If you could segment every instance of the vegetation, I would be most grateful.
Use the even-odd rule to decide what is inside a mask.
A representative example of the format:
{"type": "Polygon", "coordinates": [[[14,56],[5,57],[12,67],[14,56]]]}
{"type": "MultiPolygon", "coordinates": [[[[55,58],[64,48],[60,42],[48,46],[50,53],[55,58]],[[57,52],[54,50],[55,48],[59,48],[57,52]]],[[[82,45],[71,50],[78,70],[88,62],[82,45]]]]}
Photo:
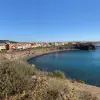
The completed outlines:
{"type": "Polygon", "coordinates": [[[55,71],[54,71],[53,75],[56,77],[65,78],[65,75],[63,71],[57,70],[55,71]]]}
{"type": "Polygon", "coordinates": [[[66,77],[63,71],[57,70],[53,71],[55,72],[48,72],[48,76],[53,77],[61,78],[65,78],[66,77]]]}
{"type": "Polygon", "coordinates": [[[27,88],[29,81],[30,83],[29,76],[35,72],[33,71],[32,67],[27,66],[24,64],[16,62],[17,63],[13,62],[6,62],[0,66],[0,96],[2,97],[7,95],[9,96],[13,94],[20,93],[25,89],[26,86],[27,88]]]}
{"type": "Polygon", "coordinates": [[[1,64],[0,67],[0,100],[97,100],[99,99],[86,91],[81,90],[76,87],[69,85],[68,81],[65,78],[64,80],[65,76],[63,72],[59,70],[57,70],[51,73],[43,72],[39,71],[31,65],[30,65],[26,62],[23,60],[19,60],[21,61],[15,60],[17,61],[7,61],[1,64]],[[61,78],[58,78],[59,77],[61,78]]]}

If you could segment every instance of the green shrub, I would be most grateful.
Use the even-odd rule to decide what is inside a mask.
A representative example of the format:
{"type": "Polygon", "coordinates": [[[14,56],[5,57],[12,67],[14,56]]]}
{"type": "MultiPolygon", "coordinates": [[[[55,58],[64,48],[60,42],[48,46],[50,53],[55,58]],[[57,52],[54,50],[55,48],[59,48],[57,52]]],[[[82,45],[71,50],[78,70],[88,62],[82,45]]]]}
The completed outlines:
{"type": "Polygon", "coordinates": [[[53,72],[53,75],[56,77],[65,78],[65,76],[64,72],[60,71],[61,70],[57,70],[53,72]]]}

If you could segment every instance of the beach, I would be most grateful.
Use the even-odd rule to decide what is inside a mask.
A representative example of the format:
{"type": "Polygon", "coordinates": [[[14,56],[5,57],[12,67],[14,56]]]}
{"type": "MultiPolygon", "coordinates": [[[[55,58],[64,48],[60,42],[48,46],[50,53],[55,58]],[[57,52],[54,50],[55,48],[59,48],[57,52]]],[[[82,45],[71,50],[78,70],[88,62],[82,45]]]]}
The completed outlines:
{"type": "Polygon", "coordinates": [[[24,51],[20,51],[16,52],[18,51],[15,52],[11,51],[13,52],[0,53],[0,62],[7,60],[14,60],[24,58],[30,59],[36,57],[44,55],[51,53],[64,51],[73,50],[78,50],[76,49],[69,49],[59,50],[55,49],[57,50],[53,49],[55,50],[47,49],[38,49],[36,50],[30,50],[24,51]]]}

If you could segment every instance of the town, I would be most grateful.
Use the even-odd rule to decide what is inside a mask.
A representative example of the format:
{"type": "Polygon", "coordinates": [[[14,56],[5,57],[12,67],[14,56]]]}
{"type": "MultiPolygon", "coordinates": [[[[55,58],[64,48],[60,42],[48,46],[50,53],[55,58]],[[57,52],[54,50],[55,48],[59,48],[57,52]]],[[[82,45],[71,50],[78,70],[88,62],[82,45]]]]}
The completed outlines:
{"type": "Polygon", "coordinates": [[[66,41],[66,43],[58,42],[48,43],[44,42],[38,43],[27,43],[23,42],[17,43],[12,43],[9,42],[5,43],[0,43],[0,51],[11,50],[22,50],[34,48],[45,47],[58,46],[60,46],[68,44],[66,41]]]}
{"type": "MultiPolygon", "coordinates": [[[[43,48],[47,47],[49,48],[50,47],[59,47],[63,46],[70,47],[68,46],[73,45],[81,43],[91,43],[89,42],[36,42],[32,43],[24,42],[19,42],[13,43],[9,41],[9,42],[4,43],[0,43],[0,51],[8,51],[6,50],[10,51],[17,50],[23,50],[30,49],[34,48],[32,49],[37,48],[42,48],[45,47],[43,48]]],[[[95,44],[98,42],[90,42],[95,44]]]]}

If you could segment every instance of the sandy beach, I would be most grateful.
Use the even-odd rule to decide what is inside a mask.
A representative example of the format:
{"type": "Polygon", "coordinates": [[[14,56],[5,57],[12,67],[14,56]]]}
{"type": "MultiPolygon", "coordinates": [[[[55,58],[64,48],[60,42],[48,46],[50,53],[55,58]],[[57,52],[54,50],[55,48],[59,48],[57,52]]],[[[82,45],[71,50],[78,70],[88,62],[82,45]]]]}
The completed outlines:
{"type": "Polygon", "coordinates": [[[44,49],[39,49],[37,50],[32,50],[24,51],[12,52],[4,53],[0,53],[0,60],[1,62],[7,60],[15,60],[21,58],[25,58],[29,59],[43,55],[45,55],[51,53],[64,51],[73,50],[77,50],[75,49],[70,49],[58,50],[44,49]]]}

